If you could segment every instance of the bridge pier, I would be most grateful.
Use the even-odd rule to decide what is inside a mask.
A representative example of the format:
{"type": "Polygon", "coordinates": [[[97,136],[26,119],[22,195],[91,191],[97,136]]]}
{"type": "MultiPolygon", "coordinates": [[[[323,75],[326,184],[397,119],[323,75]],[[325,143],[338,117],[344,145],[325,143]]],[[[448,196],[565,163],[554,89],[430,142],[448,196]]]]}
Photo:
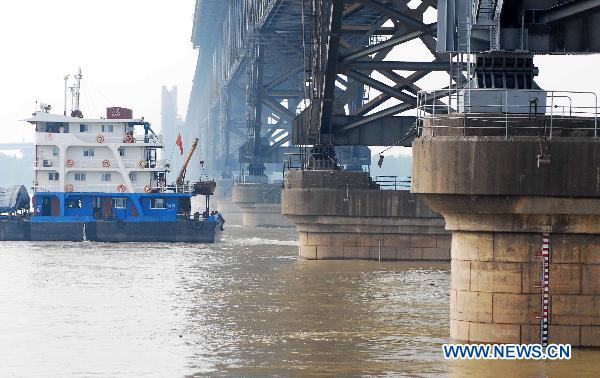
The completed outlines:
{"type": "Polygon", "coordinates": [[[221,178],[217,180],[217,186],[215,192],[214,199],[213,199],[215,208],[221,213],[222,213],[228,224],[241,224],[242,220],[242,210],[238,205],[233,202],[233,191],[235,179],[231,178],[221,178]]]}
{"type": "Polygon", "coordinates": [[[510,129],[510,136],[494,136],[494,130],[474,121],[469,123],[469,128],[455,129],[464,121],[462,116],[450,121],[442,116],[435,121],[443,127],[433,129],[426,124],[422,136],[413,142],[413,192],[418,194],[436,211],[440,212],[446,220],[446,228],[452,232],[451,263],[451,338],[460,341],[494,343],[539,343],[543,334],[541,322],[544,317],[543,288],[547,283],[549,292],[547,307],[549,343],[568,343],[574,346],[600,347],[600,285],[597,280],[600,271],[600,139],[586,136],[577,121],[563,120],[560,135],[547,138],[528,136],[532,128],[510,129]],[[544,278],[542,265],[543,235],[549,235],[549,255],[548,278],[544,278]],[[569,131],[569,126],[579,125],[578,130],[569,131]],[[540,157],[540,149],[547,152],[540,157]]]}
{"type": "Polygon", "coordinates": [[[293,227],[281,213],[281,184],[277,183],[267,183],[267,176],[261,176],[260,180],[256,179],[259,176],[246,176],[246,182],[242,183],[235,183],[233,189],[233,203],[241,208],[242,212],[243,225],[253,227],[293,227]],[[253,183],[251,178],[254,178],[253,183]]]}
{"type": "Polygon", "coordinates": [[[295,224],[299,233],[299,254],[301,258],[318,260],[329,259],[413,260],[449,260],[450,236],[444,229],[443,219],[437,214],[433,212],[421,201],[408,191],[392,190],[380,190],[371,180],[367,172],[352,172],[337,170],[305,170],[291,169],[286,174],[285,187],[281,195],[282,213],[295,224]]]}

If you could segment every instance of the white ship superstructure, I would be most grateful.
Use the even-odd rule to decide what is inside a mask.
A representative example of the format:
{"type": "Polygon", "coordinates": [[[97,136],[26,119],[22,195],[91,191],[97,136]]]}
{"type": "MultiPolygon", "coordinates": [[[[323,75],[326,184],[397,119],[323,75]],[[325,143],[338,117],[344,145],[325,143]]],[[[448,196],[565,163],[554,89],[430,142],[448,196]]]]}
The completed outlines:
{"type": "Polygon", "coordinates": [[[142,119],[88,119],[51,114],[42,111],[34,113],[27,121],[34,124],[36,128],[35,179],[34,192],[87,192],[146,193],[165,185],[165,172],[169,167],[168,162],[157,159],[157,151],[163,147],[162,137],[151,132],[150,126],[142,119]],[[144,133],[138,133],[136,129],[143,128],[144,133]]]}
{"type": "Polygon", "coordinates": [[[34,112],[31,118],[25,120],[35,126],[35,147],[34,214],[33,221],[80,221],[115,220],[136,222],[145,221],[176,221],[178,215],[189,218],[191,209],[190,198],[198,193],[193,186],[183,180],[185,166],[176,184],[167,185],[166,175],[170,167],[167,161],[159,160],[159,152],[163,147],[163,138],[152,130],[151,125],[143,119],[134,119],[131,109],[116,107],[107,108],[106,118],[86,119],[78,108],[82,74],[80,70],[75,76],[76,84],[71,87],[72,98],[70,115],[67,115],[66,105],[68,76],[65,77],[65,109],[63,115],[50,113],[51,106],[42,104],[39,111],[34,112]]]}

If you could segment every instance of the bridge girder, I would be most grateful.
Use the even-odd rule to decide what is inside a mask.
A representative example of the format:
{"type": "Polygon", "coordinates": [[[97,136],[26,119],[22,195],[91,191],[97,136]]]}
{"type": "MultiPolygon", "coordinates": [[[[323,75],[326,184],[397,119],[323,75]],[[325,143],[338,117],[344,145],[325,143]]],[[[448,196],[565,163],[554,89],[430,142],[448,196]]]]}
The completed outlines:
{"type": "Polygon", "coordinates": [[[296,107],[303,97],[302,26],[298,20],[302,12],[301,2],[293,0],[247,0],[243,1],[223,0],[215,1],[197,0],[192,41],[199,50],[198,65],[196,70],[186,123],[187,132],[200,136],[200,159],[205,160],[209,169],[215,172],[237,170],[238,164],[250,162],[252,166],[259,167],[265,163],[282,163],[269,158],[278,154],[262,153],[270,148],[279,149],[291,140],[291,122],[296,113],[296,107]],[[272,135],[278,130],[275,140],[272,135]]]}
{"type": "MultiPolygon", "coordinates": [[[[292,146],[292,122],[299,112],[299,106],[307,96],[306,76],[311,74],[307,54],[312,36],[310,25],[310,1],[294,0],[197,0],[192,41],[199,50],[198,62],[186,122],[186,132],[200,138],[199,159],[204,160],[208,168],[214,172],[237,170],[239,164],[248,164],[259,171],[263,163],[281,163],[280,155],[286,149],[298,150],[292,146]]],[[[348,33],[357,33],[364,25],[360,24],[355,28],[351,27],[348,33]]],[[[363,20],[366,26],[373,22],[370,16],[363,20]]],[[[361,154],[360,161],[365,161],[361,154]]]]}
{"type": "Polygon", "coordinates": [[[434,71],[448,72],[452,71],[449,54],[439,54],[436,50],[437,23],[428,24],[424,22],[426,12],[436,10],[438,1],[422,1],[416,8],[406,0],[318,0],[311,9],[314,34],[309,84],[312,90],[311,104],[295,119],[293,127],[293,144],[354,145],[388,145],[395,142],[401,145],[410,146],[413,138],[409,131],[412,125],[410,111],[417,107],[416,94],[421,89],[416,83],[434,71]],[[410,61],[407,56],[416,40],[431,53],[431,61],[410,61]],[[377,91],[376,95],[368,95],[371,90],[377,91]]]}

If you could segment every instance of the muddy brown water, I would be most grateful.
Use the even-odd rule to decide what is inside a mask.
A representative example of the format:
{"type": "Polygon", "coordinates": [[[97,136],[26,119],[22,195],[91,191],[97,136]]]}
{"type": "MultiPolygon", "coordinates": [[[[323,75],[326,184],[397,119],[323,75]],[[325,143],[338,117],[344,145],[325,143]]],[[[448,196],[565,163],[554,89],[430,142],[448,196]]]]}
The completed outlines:
{"type": "Polygon", "coordinates": [[[600,375],[600,351],[576,351],[571,361],[443,361],[441,345],[449,341],[449,264],[359,261],[302,261],[297,259],[296,233],[293,229],[252,229],[229,225],[223,243],[211,245],[163,244],[44,243],[0,242],[0,376],[116,376],[271,375],[380,375],[481,377],[490,376],[558,377],[600,375]]]}

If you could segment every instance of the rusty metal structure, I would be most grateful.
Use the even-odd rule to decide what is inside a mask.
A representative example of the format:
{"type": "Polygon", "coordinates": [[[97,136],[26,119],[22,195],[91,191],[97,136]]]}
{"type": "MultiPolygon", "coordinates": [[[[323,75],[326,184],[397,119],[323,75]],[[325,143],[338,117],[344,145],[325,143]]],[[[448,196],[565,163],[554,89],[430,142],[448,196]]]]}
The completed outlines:
{"type": "MultiPolygon", "coordinates": [[[[187,140],[198,135],[201,139],[199,159],[207,161],[209,170],[226,172],[236,169],[239,163],[248,164],[248,173],[260,176],[264,171],[264,163],[280,163],[285,152],[298,151],[289,146],[326,145],[325,150],[334,154],[333,146],[361,146],[388,145],[397,141],[403,145],[410,145],[410,138],[403,138],[414,124],[414,114],[408,113],[416,107],[417,82],[433,71],[450,71],[449,56],[436,53],[435,43],[436,25],[424,23],[425,13],[436,11],[436,0],[424,0],[414,7],[410,1],[370,0],[269,0],[221,1],[197,0],[192,39],[199,55],[186,123],[187,140]],[[422,43],[432,55],[431,61],[421,62],[402,60],[403,53],[413,48],[415,41],[422,43]]],[[[356,149],[350,155],[355,160],[365,159],[364,150],[356,149]]]]}
{"type": "Polygon", "coordinates": [[[389,145],[395,142],[409,146],[411,139],[403,137],[414,123],[414,118],[410,111],[416,107],[416,94],[420,89],[417,82],[433,71],[450,71],[449,56],[438,54],[436,50],[436,22],[426,23],[426,13],[431,11],[435,15],[436,1],[402,1],[358,0],[354,1],[332,0],[312,2],[311,11],[313,18],[309,85],[310,89],[310,104],[294,122],[294,142],[298,144],[323,145],[389,145]],[[419,43],[429,51],[431,61],[411,61],[407,58],[419,43]]]}
{"type": "MultiPolygon", "coordinates": [[[[475,54],[504,53],[512,54],[527,64],[534,53],[596,52],[597,33],[591,26],[597,17],[598,1],[452,0],[196,0],[192,40],[199,54],[186,123],[187,140],[197,136],[201,139],[199,159],[207,161],[209,171],[227,172],[247,164],[248,174],[263,175],[265,163],[280,163],[286,152],[297,151],[291,146],[316,146],[311,150],[321,155],[335,155],[333,146],[410,145],[415,134],[415,120],[419,82],[432,72],[438,71],[450,73],[447,88],[459,90],[479,74],[483,86],[487,81],[487,74],[512,77],[506,54],[502,56],[502,67],[488,65],[485,59],[469,61],[475,54]],[[416,45],[425,47],[430,59],[416,62],[412,57],[416,45]]],[[[530,86],[537,70],[531,65],[519,68],[530,86]]],[[[427,98],[430,105],[442,104],[441,98],[427,98]]]]}

